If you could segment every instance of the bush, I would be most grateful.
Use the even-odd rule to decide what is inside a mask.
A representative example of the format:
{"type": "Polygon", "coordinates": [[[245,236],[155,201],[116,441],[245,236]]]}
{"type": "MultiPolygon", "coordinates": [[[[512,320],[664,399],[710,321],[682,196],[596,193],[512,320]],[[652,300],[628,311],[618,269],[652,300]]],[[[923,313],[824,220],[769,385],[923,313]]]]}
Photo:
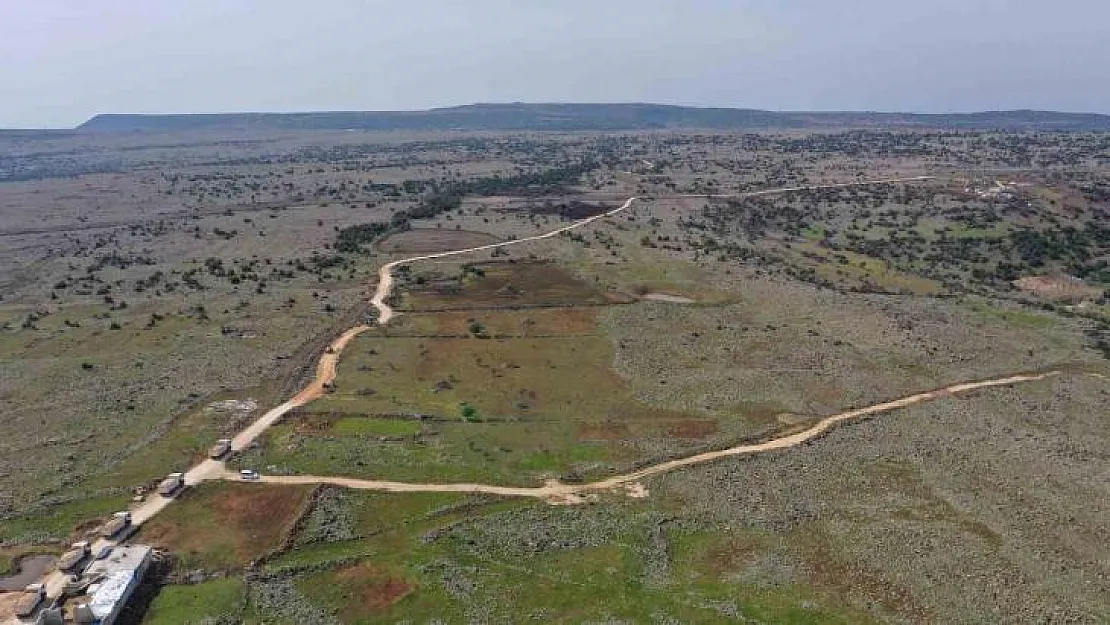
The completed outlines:
{"type": "Polygon", "coordinates": [[[480,416],[476,408],[465,402],[460,404],[460,413],[463,419],[468,422],[480,422],[480,416]]]}

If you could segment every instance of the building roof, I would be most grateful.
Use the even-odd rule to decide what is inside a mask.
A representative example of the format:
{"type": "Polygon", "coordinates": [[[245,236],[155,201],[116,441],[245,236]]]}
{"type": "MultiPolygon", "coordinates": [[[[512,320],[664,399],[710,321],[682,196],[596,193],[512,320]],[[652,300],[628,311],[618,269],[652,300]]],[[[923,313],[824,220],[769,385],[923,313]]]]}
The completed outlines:
{"type": "Polygon", "coordinates": [[[132,581],[136,576],[136,572],[132,570],[122,570],[110,573],[101,581],[90,586],[86,594],[89,599],[88,604],[94,616],[98,619],[105,619],[113,613],[117,603],[126,599],[132,587],[132,581]]]}
{"type": "Polygon", "coordinates": [[[119,603],[126,600],[147,566],[153,549],[146,545],[121,545],[114,548],[110,556],[102,560],[94,561],[85,571],[85,579],[93,581],[86,591],[86,603],[96,619],[104,619],[112,615],[119,603]]]}
{"type": "Polygon", "coordinates": [[[121,545],[114,548],[111,554],[106,559],[94,561],[85,571],[85,576],[91,578],[101,575],[107,575],[122,571],[134,571],[144,567],[152,552],[152,548],[147,545],[121,545]]]}

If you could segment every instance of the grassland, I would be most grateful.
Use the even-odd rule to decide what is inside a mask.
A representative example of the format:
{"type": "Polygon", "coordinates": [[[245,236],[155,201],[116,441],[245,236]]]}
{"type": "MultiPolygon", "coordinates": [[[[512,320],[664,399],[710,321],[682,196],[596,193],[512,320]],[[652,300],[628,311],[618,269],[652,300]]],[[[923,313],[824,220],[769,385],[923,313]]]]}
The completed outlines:
{"type": "Polygon", "coordinates": [[[488,233],[438,228],[422,228],[403,231],[389,235],[376,244],[377,249],[385,253],[402,253],[406,254],[429,253],[481,246],[499,242],[498,238],[488,233]]]}
{"type": "MultiPolygon", "coordinates": [[[[525,617],[555,622],[614,619],[644,621],[665,615],[684,621],[753,618],[792,623],[867,622],[866,615],[837,603],[819,589],[801,583],[771,590],[749,584],[721,582],[720,540],[697,531],[666,525],[653,503],[572,509],[550,509],[540,505],[515,503],[411,520],[356,542],[336,543],[330,554],[332,565],[299,578],[297,587],[303,596],[348,623],[386,622],[402,618],[456,622],[474,619],[497,622],[525,617]]],[[[409,507],[406,495],[392,498],[390,502],[409,507]]],[[[297,562],[297,550],[283,556],[285,563],[297,562]]],[[[324,547],[312,548],[318,559],[324,547]]]]}
{"type": "Polygon", "coordinates": [[[237,619],[240,613],[244,594],[244,585],[241,579],[229,577],[196,584],[163,587],[152,603],[143,621],[146,625],[196,625],[220,619],[237,619]]]}
{"type": "MultiPolygon", "coordinates": [[[[191,137],[178,148],[144,146],[140,136],[89,149],[62,138],[10,148],[63,173],[0,186],[6,221],[0,228],[0,428],[0,555],[78,539],[160,476],[195,462],[211,442],[292,394],[331,334],[364,320],[361,304],[381,262],[423,250],[532,236],[568,223],[568,215],[639,196],[627,212],[534,244],[415,265],[398,271],[397,318],[351,343],[330,394],[289,416],[230,464],[264,471],[534,485],[547,478],[591,479],[644,462],[780,432],[834,412],[965,380],[1047,368],[1108,371],[1097,341],[1105,337],[1107,176],[1103,135],[867,132],[733,135],[693,134],[404,137],[357,133],[258,138],[191,137]],[[930,183],[799,193],[740,201],[684,195],[938,172],[930,183]],[[340,249],[343,230],[366,224],[383,238],[340,249]],[[1016,180],[1003,186],[968,169],[999,166],[1016,180]],[[116,173],[86,173],[110,151],[116,173]],[[643,300],[652,291],[690,298],[693,303],[643,300]],[[544,175],[587,162],[571,179],[544,175]]],[[[464,495],[410,495],[280,488],[248,483],[207,484],[182,496],[135,538],[169,549],[177,563],[146,621],[276,623],[596,621],[667,622],[1104,622],[1110,618],[1105,522],[1106,385],[1095,378],[1064,374],[1049,382],[978,392],[853,424],[788,452],[717,462],[647,480],[645,500],[607,493],[578,508],[464,495]]]]}
{"type": "Polygon", "coordinates": [[[575,280],[559,267],[545,262],[505,262],[467,265],[461,275],[436,280],[426,287],[419,286],[420,277],[415,277],[415,288],[406,289],[402,298],[401,310],[424,312],[442,310],[521,307],[605,305],[614,301],[589,285],[575,280]]]}
{"type": "Polygon", "coordinates": [[[363,334],[347,347],[331,392],[270,432],[262,455],[247,454],[240,463],[294,472],[441,481],[481,481],[528,485],[559,476],[569,479],[595,478],[659,455],[727,441],[765,429],[768,415],[740,402],[714,412],[663,410],[633,398],[626,381],[612,370],[613,344],[597,327],[601,307],[595,306],[596,292],[542,265],[542,276],[559,276],[558,301],[567,305],[569,294],[577,294],[579,306],[530,310],[528,306],[550,301],[552,290],[535,282],[537,266],[525,263],[496,265],[497,277],[483,264],[481,278],[467,279],[452,297],[440,296],[443,305],[469,312],[407,313],[395,324],[363,334]],[[523,310],[477,310],[472,307],[488,302],[491,281],[532,285],[512,298],[523,310]]]}

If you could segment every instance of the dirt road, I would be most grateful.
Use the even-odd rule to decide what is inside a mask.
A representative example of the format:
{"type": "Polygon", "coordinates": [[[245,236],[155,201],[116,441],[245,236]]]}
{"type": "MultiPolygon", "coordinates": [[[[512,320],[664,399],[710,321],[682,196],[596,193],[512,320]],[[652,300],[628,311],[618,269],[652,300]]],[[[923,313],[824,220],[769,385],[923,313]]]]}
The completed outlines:
{"type": "Polygon", "coordinates": [[[378,285],[370,302],[379,312],[378,323],[385,326],[396,314],[385,301],[391,293],[394,280],[392,274],[395,267],[421,261],[466,254],[537,241],[553,237],[565,232],[587,225],[597,220],[612,216],[629,208],[638,197],[630,197],[619,207],[551,231],[544,234],[508,241],[451,251],[411,257],[387,263],[380,268],[378,285]]]}
{"type": "Polygon", "coordinates": [[[936,179],[936,176],[924,176],[882,179],[852,182],[788,187],[734,194],[686,194],[666,197],[697,198],[733,198],[737,199],[801,191],[805,191],[885,184],[903,183],[925,181],[936,179]]]}
{"type": "MultiPolygon", "coordinates": [[[[741,445],[664,462],[635,471],[594,482],[581,484],[566,484],[554,481],[539,487],[513,487],[468,483],[414,483],[326,476],[262,476],[259,481],[274,484],[328,484],[357,489],[390,492],[436,492],[481,493],[507,496],[534,497],[558,503],[573,503],[576,497],[592,492],[613,490],[622,487],[637,487],[640,480],[663,473],[732,456],[761,453],[793,447],[818,437],[840,423],[917,404],[986,388],[1038,381],[1061,375],[1060,370],[1041,373],[1013,375],[981,381],[960,383],[939,389],[836,414],[825,418],[806,430],[760,443],[741,445]]],[[[237,479],[236,474],[224,473],[224,479],[237,479]]]]}
{"type": "MultiPolygon", "coordinates": [[[[478,492],[517,496],[541,497],[550,501],[573,500],[579,493],[609,489],[634,482],[644,477],[727,456],[792,446],[816,436],[839,421],[872,412],[855,411],[826,419],[806,432],[755,446],[743,446],[665,463],[589,485],[567,485],[554,482],[540,488],[521,488],[476,484],[429,484],[358,480],[340,477],[286,476],[264,476],[259,481],[266,483],[327,483],[358,488],[398,492],[478,492]]],[[[304,405],[321,396],[335,379],[339,356],[350,341],[371,326],[360,325],[349,329],[331,343],[318,362],[315,376],[311,383],[291,399],[269,410],[232,439],[232,451],[242,450],[292,409],[304,405]]],[[[378,324],[387,324],[396,314],[386,302],[394,284],[392,272],[395,267],[421,261],[472,253],[547,239],[627,210],[639,197],[630,197],[619,207],[536,236],[445,252],[411,257],[390,262],[380,267],[378,283],[370,302],[379,311],[378,324]]],[[[229,474],[221,461],[205,459],[185,472],[185,483],[190,486],[214,479],[238,479],[237,475],[229,474]]],[[[795,191],[927,180],[928,176],[911,178],[878,180],[774,189],[721,197],[750,197],[795,191]]],[[[146,500],[132,507],[132,524],[139,526],[169,506],[174,500],[151,494],[146,500]]],[[[63,591],[66,576],[58,571],[43,579],[49,597],[56,598],[63,591]]],[[[878,412],[924,400],[925,394],[892,402],[890,407],[873,407],[860,410],[878,412]]],[[[993,381],[974,383],[966,389],[1025,381],[1022,376],[993,381]]],[[[114,542],[100,538],[93,546],[97,550],[114,542]]]]}

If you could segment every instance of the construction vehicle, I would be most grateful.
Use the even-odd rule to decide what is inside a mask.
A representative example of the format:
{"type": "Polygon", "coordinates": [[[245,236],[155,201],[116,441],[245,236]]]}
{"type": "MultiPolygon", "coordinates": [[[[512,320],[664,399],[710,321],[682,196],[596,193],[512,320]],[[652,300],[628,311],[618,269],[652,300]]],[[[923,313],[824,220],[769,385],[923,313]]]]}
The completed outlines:
{"type": "Polygon", "coordinates": [[[131,524],[131,513],[127,511],[121,511],[113,514],[112,518],[99,529],[99,533],[103,538],[115,540],[122,540],[130,536],[134,529],[131,524]]]}
{"type": "Polygon", "coordinates": [[[209,449],[209,458],[216,460],[224,458],[231,450],[231,439],[219,439],[216,444],[209,449]]]}
{"type": "Polygon", "coordinates": [[[184,474],[179,472],[174,473],[170,473],[159,485],[157,489],[158,494],[164,497],[174,497],[185,485],[184,474]]]}
{"type": "Polygon", "coordinates": [[[15,615],[21,619],[31,617],[36,611],[46,598],[46,590],[44,585],[40,583],[36,583],[26,587],[24,596],[19,599],[15,607],[15,615]]]}
{"type": "Polygon", "coordinates": [[[66,551],[59,559],[56,565],[57,569],[66,572],[70,572],[76,570],[79,566],[91,553],[91,546],[89,542],[85,541],[81,541],[73,544],[70,550],[66,551]]]}

